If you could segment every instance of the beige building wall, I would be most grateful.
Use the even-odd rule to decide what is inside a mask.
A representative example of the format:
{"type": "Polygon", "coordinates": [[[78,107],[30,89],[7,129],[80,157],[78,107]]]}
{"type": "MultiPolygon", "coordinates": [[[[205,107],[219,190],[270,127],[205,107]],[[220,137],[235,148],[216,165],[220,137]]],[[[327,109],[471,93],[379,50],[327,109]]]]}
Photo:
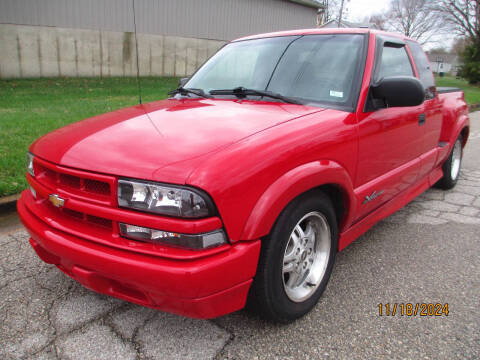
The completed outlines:
{"type": "MultiPolygon", "coordinates": [[[[0,24],[0,78],[53,77],[61,76],[74,77],[83,76],[87,77],[104,76],[136,76],[135,35],[131,32],[126,32],[25,25],[0,24]]],[[[139,55],[140,76],[186,76],[192,73],[223,45],[226,41],[200,39],[165,35],[137,34],[139,55]]]]}

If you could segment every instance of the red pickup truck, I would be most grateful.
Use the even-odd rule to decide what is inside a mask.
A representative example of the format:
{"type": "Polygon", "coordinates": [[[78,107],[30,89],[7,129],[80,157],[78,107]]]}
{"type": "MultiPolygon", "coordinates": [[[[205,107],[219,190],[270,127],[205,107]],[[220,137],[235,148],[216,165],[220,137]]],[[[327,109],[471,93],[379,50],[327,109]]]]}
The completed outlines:
{"type": "Polygon", "coordinates": [[[243,308],[247,301],[266,318],[280,322],[289,322],[311,311],[325,289],[334,264],[335,255],[382,218],[388,216],[433,185],[446,189],[454,187],[459,175],[463,150],[469,134],[468,109],[460,89],[437,89],[426,56],[417,42],[399,35],[365,29],[312,29],[264,34],[239,39],[226,45],[188,79],[183,80],[169,99],[127,108],[78,122],[52,132],[33,143],[28,154],[27,178],[31,188],[23,192],[17,210],[31,237],[30,242],[40,258],[92,290],[165,311],[200,318],[216,317],[243,308]]]}

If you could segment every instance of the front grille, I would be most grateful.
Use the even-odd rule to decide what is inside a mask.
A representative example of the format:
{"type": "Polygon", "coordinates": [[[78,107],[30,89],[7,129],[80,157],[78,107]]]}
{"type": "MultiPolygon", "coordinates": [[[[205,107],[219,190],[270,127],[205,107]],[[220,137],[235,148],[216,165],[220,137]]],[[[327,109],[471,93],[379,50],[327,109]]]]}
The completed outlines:
{"type": "Polygon", "coordinates": [[[64,214],[71,217],[81,220],[83,220],[84,216],[84,214],[80,212],[73,210],[65,208],[64,207],[63,212],[64,214]]]}
{"type": "Polygon", "coordinates": [[[63,197],[72,198],[76,198],[80,200],[88,200],[106,205],[115,206],[115,201],[113,198],[114,178],[112,177],[79,171],[57,166],[39,159],[35,159],[34,164],[35,178],[40,184],[44,186],[52,193],[56,193],[63,197]]]}
{"type": "Polygon", "coordinates": [[[117,223],[111,219],[93,215],[91,205],[111,208],[117,206],[115,187],[116,182],[115,177],[111,176],[73,169],[57,165],[35,157],[34,162],[34,171],[35,175],[31,180],[31,185],[36,191],[36,205],[39,209],[38,214],[45,222],[61,231],[95,241],[113,238],[117,233],[117,223]],[[54,194],[63,199],[64,203],[58,207],[51,202],[49,197],[54,194]]]}
{"type": "Polygon", "coordinates": [[[99,226],[111,229],[113,228],[111,220],[95,216],[89,215],[87,215],[86,218],[86,222],[90,224],[99,226]]]}
{"type": "Polygon", "coordinates": [[[104,195],[110,195],[110,187],[108,183],[103,182],[95,180],[87,179],[84,181],[85,191],[92,193],[104,195]]]}
{"type": "Polygon", "coordinates": [[[68,217],[72,218],[80,222],[93,226],[99,226],[113,231],[113,223],[111,220],[95,216],[82,213],[71,209],[64,208],[62,209],[57,209],[57,211],[61,212],[68,217]]]}
{"type": "Polygon", "coordinates": [[[80,178],[70,175],[64,174],[60,174],[59,177],[59,183],[67,187],[75,189],[80,189],[81,187],[81,183],[80,178]]]}

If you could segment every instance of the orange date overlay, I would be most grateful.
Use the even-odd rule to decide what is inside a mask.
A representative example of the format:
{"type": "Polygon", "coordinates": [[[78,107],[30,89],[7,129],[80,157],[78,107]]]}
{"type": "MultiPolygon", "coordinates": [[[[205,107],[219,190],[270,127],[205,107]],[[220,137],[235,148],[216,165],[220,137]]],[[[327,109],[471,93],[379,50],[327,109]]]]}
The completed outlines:
{"type": "Polygon", "coordinates": [[[379,316],[411,316],[409,317],[418,316],[448,316],[449,312],[448,303],[443,304],[439,303],[384,303],[386,304],[378,303],[378,312],[379,316]]]}

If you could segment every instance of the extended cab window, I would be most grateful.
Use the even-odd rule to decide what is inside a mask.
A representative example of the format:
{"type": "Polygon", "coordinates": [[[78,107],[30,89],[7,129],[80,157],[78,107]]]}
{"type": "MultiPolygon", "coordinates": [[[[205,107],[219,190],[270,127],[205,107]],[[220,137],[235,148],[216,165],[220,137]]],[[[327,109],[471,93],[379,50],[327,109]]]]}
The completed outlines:
{"type": "Polygon", "coordinates": [[[409,59],[406,51],[404,47],[398,47],[384,46],[382,53],[381,58],[380,68],[375,80],[379,80],[386,77],[395,76],[414,76],[413,70],[409,59]]]}
{"type": "Polygon", "coordinates": [[[426,98],[431,99],[435,97],[435,83],[428,59],[420,45],[417,43],[412,41],[408,41],[408,45],[410,49],[418,71],[420,79],[425,89],[426,93],[426,98]]]}

